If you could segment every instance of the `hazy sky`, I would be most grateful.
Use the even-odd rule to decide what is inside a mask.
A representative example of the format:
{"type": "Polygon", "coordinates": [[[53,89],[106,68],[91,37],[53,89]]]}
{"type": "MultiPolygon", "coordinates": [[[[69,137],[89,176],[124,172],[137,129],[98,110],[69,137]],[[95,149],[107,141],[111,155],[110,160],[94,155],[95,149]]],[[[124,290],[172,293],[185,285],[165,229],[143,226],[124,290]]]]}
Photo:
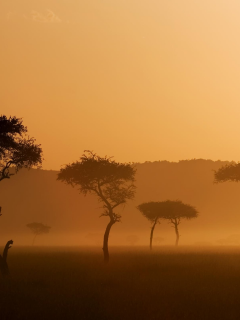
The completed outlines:
{"type": "Polygon", "coordinates": [[[116,160],[139,162],[161,160],[177,161],[181,159],[204,158],[240,161],[240,0],[70,0],[0,0],[0,96],[1,114],[21,116],[29,130],[30,135],[35,137],[43,146],[45,160],[44,169],[58,169],[62,165],[78,159],[84,149],[93,150],[101,155],[113,155],[116,160]]]}

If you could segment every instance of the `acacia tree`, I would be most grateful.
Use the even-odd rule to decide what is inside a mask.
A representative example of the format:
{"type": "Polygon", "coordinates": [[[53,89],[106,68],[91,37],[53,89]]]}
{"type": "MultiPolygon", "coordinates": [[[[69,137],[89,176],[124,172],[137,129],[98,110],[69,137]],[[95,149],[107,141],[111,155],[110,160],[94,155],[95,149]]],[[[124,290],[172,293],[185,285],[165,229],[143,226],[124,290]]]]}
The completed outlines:
{"type": "Polygon", "coordinates": [[[143,203],[137,206],[137,208],[143,215],[145,217],[149,220],[152,224],[150,235],[150,250],[152,250],[152,243],[154,230],[157,223],[160,223],[159,219],[164,219],[166,216],[166,211],[165,213],[163,202],[146,202],[148,203],[143,203]]]}
{"type": "Polygon", "coordinates": [[[85,195],[90,194],[95,194],[98,198],[102,206],[103,211],[101,216],[109,217],[109,221],[104,234],[103,245],[104,261],[108,263],[109,259],[108,241],[111,228],[116,222],[120,222],[122,216],[114,210],[118,207],[125,204],[129,200],[134,198],[136,188],[134,184],[136,170],[128,163],[119,163],[106,156],[107,157],[101,157],[91,151],[86,150],[84,154],[81,156],[80,160],[68,165],[61,169],[58,175],[58,180],[79,188],[79,191],[85,195]]]}
{"type": "Polygon", "coordinates": [[[4,179],[9,179],[13,174],[17,172],[22,168],[29,168],[39,166],[41,166],[42,162],[42,150],[40,145],[36,144],[34,138],[30,138],[27,134],[27,127],[22,124],[22,119],[14,117],[7,118],[5,115],[1,115],[0,118],[0,182],[4,179]]]}
{"type": "Polygon", "coordinates": [[[45,225],[41,223],[36,222],[30,223],[25,226],[28,227],[34,235],[34,236],[33,240],[32,245],[34,245],[35,240],[38,235],[46,234],[49,233],[49,232],[51,228],[50,226],[45,225]]]}
{"type": "Polygon", "coordinates": [[[179,242],[179,231],[178,227],[182,219],[186,219],[189,220],[198,216],[198,214],[197,210],[193,206],[186,204],[185,204],[181,201],[178,200],[174,201],[166,200],[168,201],[163,202],[163,205],[165,213],[165,218],[169,220],[173,225],[175,230],[176,238],[175,246],[176,245],[177,246],[179,242]]]}

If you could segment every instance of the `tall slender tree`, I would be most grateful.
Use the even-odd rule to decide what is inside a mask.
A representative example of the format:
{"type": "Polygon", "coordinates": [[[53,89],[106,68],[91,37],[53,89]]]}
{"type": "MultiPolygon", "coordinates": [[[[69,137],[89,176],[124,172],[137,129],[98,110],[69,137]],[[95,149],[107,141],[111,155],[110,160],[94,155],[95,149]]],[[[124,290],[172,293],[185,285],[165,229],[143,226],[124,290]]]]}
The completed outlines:
{"type": "Polygon", "coordinates": [[[115,223],[121,221],[121,215],[116,212],[117,207],[124,205],[127,201],[134,198],[136,188],[134,184],[136,170],[130,163],[119,163],[108,157],[101,157],[91,151],[85,150],[79,161],[67,165],[61,169],[58,175],[58,180],[79,188],[79,191],[85,195],[90,194],[95,194],[98,198],[102,206],[103,211],[101,215],[110,218],[104,234],[103,245],[104,261],[108,263],[109,259],[108,241],[111,228],[115,223]]]}

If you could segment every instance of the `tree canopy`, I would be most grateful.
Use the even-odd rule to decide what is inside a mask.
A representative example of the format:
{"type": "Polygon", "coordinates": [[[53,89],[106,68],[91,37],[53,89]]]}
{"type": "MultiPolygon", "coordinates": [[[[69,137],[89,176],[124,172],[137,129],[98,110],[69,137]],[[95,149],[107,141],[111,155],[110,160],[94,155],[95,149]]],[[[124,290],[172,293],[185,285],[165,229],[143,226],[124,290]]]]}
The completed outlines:
{"type": "Polygon", "coordinates": [[[42,163],[42,150],[39,144],[36,144],[34,138],[30,138],[27,134],[27,127],[22,124],[22,119],[14,117],[7,118],[5,115],[1,115],[0,118],[0,181],[4,179],[8,178],[15,173],[20,169],[23,168],[40,167],[42,163]],[[11,167],[14,170],[10,171],[11,167]]]}
{"type": "Polygon", "coordinates": [[[172,219],[176,218],[178,219],[180,218],[189,219],[197,217],[197,212],[195,208],[187,204],[185,204],[178,200],[174,201],[166,200],[168,201],[154,202],[150,202],[144,203],[136,207],[149,221],[153,222],[157,219],[163,218],[164,219],[172,219]]]}
{"type": "Polygon", "coordinates": [[[151,222],[154,222],[157,218],[157,220],[161,218],[166,218],[166,209],[165,202],[146,202],[148,203],[143,203],[137,206],[137,208],[143,215],[145,217],[151,222]]]}
{"type": "Polygon", "coordinates": [[[128,163],[119,163],[108,157],[101,157],[92,152],[87,150],[82,156],[79,161],[67,165],[63,168],[60,171],[57,179],[73,186],[77,186],[81,192],[85,195],[88,193],[92,193],[97,195],[101,203],[102,201],[104,211],[102,215],[105,216],[109,216],[117,222],[120,220],[121,216],[114,213],[113,210],[118,206],[126,203],[126,201],[134,198],[136,188],[134,184],[136,170],[128,163]]]}
{"type": "Polygon", "coordinates": [[[172,201],[168,200],[163,202],[163,209],[165,212],[165,218],[168,219],[189,219],[196,218],[198,215],[196,208],[188,204],[184,204],[182,201],[178,200],[172,201]]]}
{"type": "Polygon", "coordinates": [[[214,174],[215,182],[221,182],[232,181],[236,182],[240,181],[240,163],[229,163],[231,164],[227,164],[214,172],[214,174]]]}
{"type": "Polygon", "coordinates": [[[50,226],[45,225],[41,223],[35,222],[31,223],[30,223],[26,225],[32,232],[33,234],[38,235],[45,234],[49,233],[49,232],[51,228],[50,226]]]}

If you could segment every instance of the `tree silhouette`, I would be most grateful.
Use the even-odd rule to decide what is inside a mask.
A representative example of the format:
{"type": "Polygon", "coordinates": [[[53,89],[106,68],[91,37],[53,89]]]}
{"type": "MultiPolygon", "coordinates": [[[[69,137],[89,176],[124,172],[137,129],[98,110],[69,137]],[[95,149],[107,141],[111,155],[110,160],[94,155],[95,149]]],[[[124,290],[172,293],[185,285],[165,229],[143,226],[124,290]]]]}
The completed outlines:
{"type": "Polygon", "coordinates": [[[42,150],[40,145],[35,144],[35,139],[27,137],[27,127],[22,124],[22,119],[14,117],[7,118],[5,115],[1,115],[0,118],[0,182],[4,179],[8,179],[21,168],[30,168],[36,166],[41,166],[42,162],[42,150]],[[13,170],[9,171],[11,167],[13,170]]]}
{"type": "Polygon", "coordinates": [[[135,192],[134,178],[136,170],[132,166],[131,164],[125,163],[118,163],[108,157],[101,157],[90,151],[86,150],[79,161],[67,165],[61,169],[57,179],[70,185],[79,187],[79,191],[85,195],[90,194],[95,194],[98,198],[101,204],[102,204],[103,212],[101,216],[109,217],[110,220],[106,228],[103,241],[104,262],[108,262],[109,260],[108,241],[111,228],[115,223],[120,221],[121,215],[115,211],[118,206],[123,205],[129,200],[134,198],[135,192]]]}
{"type": "Polygon", "coordinates": [[[164,206],[164,210],[166,215],[165,218],[169,220],[173,225],[175,230],[176,236],[176,240],[175,245],[177,246],[179,242],[179,232],[178,227],[182,219],[186,219],[189,220],[198,216],[198,213],[196,209],[192,206],[184,203],[178,200],[176,201],[172,201],[168,200],[164,202],[163,201],[164,206]]]}
{"type": "Polygon", "coordinates": [[[197,217],[198,213],[195,208],[189,205],[185,204],[180,201],[174,201],[166,200],[168,201],[156,202],[150,202],[141,204],[137,208],[147,219],[153,223],[151,228],[150,239],[150,249],[152,249],[152,245],[153,233],[156,225],[160,219],[166,219],[170,221],[174,225],[176,236],[176,246],[178,245],[179,239],[179,232],[178,227],[182,219],[189,219],[197,217]]]}
{"type": "Polygon", "coordinates": [[[240,163],[229,163],[231,164],[227,164],[214,172],[214,174],[215,182],[221,182],[232,181],[236,182],[240,181],[240,163]]]}
{"type": "Polygon", "coordinates": [[[166,211],[164,206],[164,202],[146,202],[148,203],[143,203],[138,206],[137,207],[137,208],[152,224],[150,235],[150,251],[152,248],[152,243],[154,230],[157,223],[160,223],[160,221],[158,220],[166,218],[166,211]]]}
{"type": "Polygon", "coordinates": [[[33,240],[32,245],[34,245],[35,240],[38,235],[46,234],[50,232],[51,227],[48,226],[41,223],[35,222],[31,223],[30,223],[26,225],[31,231],[34,235],[34,236],[33,240]]]}

